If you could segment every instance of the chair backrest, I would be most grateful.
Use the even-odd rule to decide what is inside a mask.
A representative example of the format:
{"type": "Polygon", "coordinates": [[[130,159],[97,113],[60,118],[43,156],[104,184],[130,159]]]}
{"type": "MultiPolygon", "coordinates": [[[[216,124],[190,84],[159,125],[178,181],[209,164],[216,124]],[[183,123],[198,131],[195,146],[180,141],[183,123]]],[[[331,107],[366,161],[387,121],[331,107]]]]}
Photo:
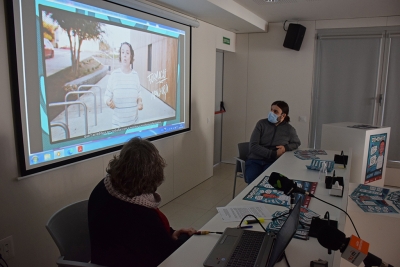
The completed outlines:
{"type": "Polygon", "coordinates": [[[249,153],[249,142],[245,142],[241,143],[238,143],[239,157],[241,159],[245,161],[246,161],[249,153]]]}
{"type": "Polygon", "coordinates": [[[238,143],[239,157],[238,157],[241,161],[241,162],[237,160],[236,163],[236,172],[242,172],[243,174],[244,164],[244,163],[247,159],[249,152],[249,142],[245,142],[241,143],[238,143]]]}
{"type": "Polygon", "coordinates": [[[56,212],[49,220],[46,225],[46,229],[48,230],[59,250],[61,255],[66,260],[85,262],[89,262],[91,259],[91,250],[88,223],[88,200],[84,200],[65,207],[56,212]]]}

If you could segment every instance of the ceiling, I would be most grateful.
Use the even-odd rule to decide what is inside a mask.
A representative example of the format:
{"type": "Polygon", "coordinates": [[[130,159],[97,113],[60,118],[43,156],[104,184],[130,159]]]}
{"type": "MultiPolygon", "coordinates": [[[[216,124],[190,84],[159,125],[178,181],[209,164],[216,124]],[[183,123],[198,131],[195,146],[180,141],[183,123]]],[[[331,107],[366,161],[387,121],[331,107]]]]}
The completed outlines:
{"type": "Polygon", "coordinates": [[[266,3],[265,0],[139,0],[142,2],[149,2],[157,4],[197,19],[236,33],[261,32],[268,28],[260,25],[260,20],[265,25],[269,23],[289,21],[296,21],[330,19],[365,18],[371,17],[392,16],[400,15],[400,0],[280,0],[276,2],[266,3]],[[257,18],[259,23],[256,23],[250,18],[257,18]]]}

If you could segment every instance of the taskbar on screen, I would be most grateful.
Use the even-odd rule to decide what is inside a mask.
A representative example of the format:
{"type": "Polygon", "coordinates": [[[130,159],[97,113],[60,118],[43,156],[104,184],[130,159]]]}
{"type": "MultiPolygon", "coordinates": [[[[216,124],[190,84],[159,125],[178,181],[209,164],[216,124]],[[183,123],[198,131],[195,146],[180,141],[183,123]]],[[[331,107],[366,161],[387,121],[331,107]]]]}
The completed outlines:
{"type": "Polygon", "coordinates": [[[159,124],[149,125],[144,126],[130,129],[127,129],[124,134],[117,136],[107,137],[108,133],[104,133],[105,138],[98,140],[88,142],[84,142],[71,146],[63,147],[52,150],[45,151],[31,154],[29,158],[30,165],[34,165],[44,163],[48,163],[54,160],[57,160],[85,153],[102,150],[102,149],[120,145],[126,142],[132,138],[138,136],[142,138],[146,138],[155,136],[179,130],[184,129],[186,123],[182,122],[183,123],[171,124],[172,125],[159,126],[159,124]]]}

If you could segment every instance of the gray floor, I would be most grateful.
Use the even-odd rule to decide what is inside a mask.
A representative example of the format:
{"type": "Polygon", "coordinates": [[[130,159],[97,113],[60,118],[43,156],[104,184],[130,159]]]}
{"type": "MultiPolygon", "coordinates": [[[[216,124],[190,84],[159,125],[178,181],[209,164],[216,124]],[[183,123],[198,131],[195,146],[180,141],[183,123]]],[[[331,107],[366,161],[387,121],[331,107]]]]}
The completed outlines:
{"type": "MultiPolygon", "coordinates": [[[[222,163],[214,167],[214,175],[210,178],[194,188],[177,198],[163,206],[160,209],[167,217],[172,228],[177,229],[188,227],[199,229],[215,215],[217,214],[216,207],[224,206],[232,200],[234,171],[235,165],[222,163]]],[[[242,191],[247,185],[242,178],[237,178],[236,195],[242,191]]]]}

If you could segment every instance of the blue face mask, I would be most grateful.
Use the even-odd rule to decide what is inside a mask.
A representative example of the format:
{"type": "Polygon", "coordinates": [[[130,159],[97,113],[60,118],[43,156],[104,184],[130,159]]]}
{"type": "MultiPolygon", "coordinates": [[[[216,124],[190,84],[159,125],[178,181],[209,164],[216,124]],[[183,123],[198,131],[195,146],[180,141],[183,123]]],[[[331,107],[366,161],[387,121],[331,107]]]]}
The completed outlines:
{"type": "Polygon", "coordinates": [[[268,115],[268,121],[275,124],[276,123],[278,123],[278,115],[277,115],[271,111],[270,111],[268,115]]]}

